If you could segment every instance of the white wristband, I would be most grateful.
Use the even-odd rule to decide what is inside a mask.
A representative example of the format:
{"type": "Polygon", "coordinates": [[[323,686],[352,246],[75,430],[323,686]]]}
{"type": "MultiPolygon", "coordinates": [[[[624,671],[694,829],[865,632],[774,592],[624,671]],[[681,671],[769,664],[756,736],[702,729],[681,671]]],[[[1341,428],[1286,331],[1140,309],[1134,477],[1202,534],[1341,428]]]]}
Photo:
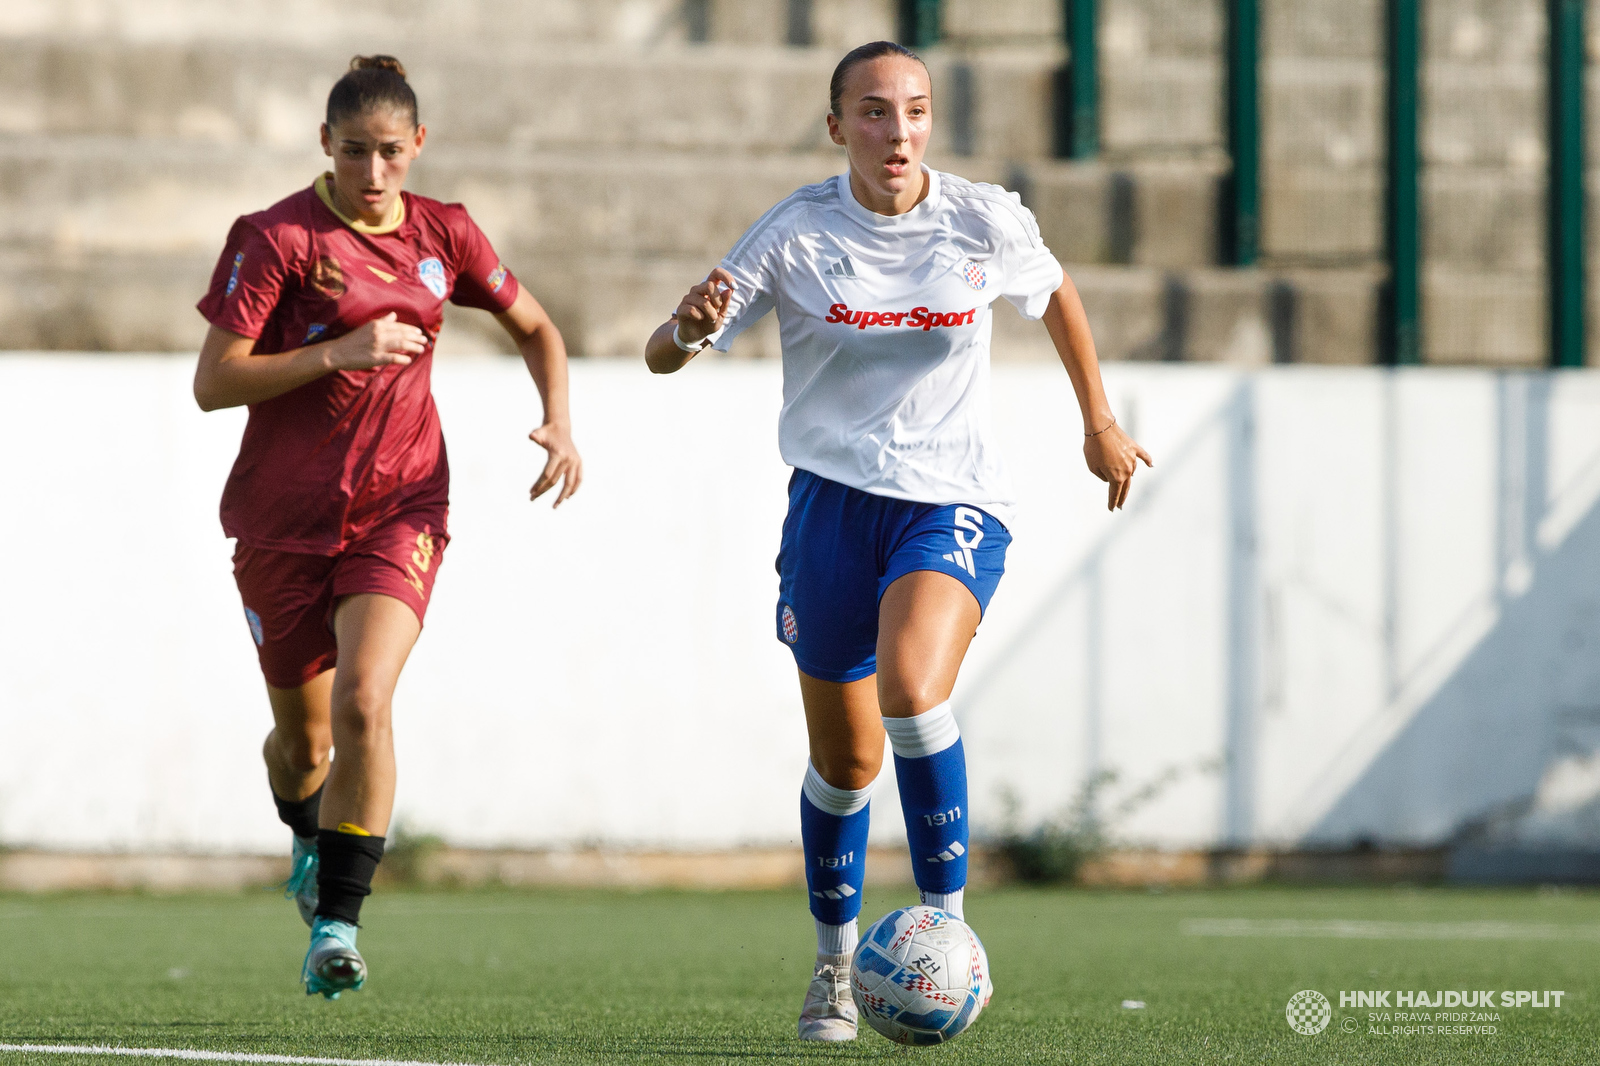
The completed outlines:
{"type": "Polygon", "coordinates": [[[681,322],[674,329],[672,336],[675,345],[685,352],[693,354],[702,350],[705,346],[705,341],[695,345],[692,345],[683,340],[680,333],[681,322]]]}

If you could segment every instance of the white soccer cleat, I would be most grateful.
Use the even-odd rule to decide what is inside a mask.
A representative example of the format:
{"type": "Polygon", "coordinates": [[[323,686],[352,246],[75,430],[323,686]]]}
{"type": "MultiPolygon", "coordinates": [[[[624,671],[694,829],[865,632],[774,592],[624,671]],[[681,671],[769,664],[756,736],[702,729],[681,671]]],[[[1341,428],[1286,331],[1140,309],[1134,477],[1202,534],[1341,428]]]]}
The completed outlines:
{"type": "Polygon", "coordinates": [[[857,1011],[849,986],[851,961],[849,955],[820,957],[806,995],[798,1026],[798,1037],[803,1040],[837,1042],[852,1040],[857,1037],[857,1011]]]}

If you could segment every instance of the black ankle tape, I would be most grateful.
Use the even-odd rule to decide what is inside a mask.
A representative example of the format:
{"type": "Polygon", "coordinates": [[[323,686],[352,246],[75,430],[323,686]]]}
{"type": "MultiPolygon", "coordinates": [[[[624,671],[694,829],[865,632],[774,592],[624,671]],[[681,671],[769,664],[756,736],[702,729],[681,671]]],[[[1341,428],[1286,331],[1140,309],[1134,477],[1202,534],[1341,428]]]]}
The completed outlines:
{"type": "Polygon", "coordinates": [[[385,846],[385,837],[363,836],[320,828],[317,832],[319,860],[318,887],[320,900],[315,916],[357,925],[362,904],[371,891],[371,883],[385,846]]]}
{"type": "Polygon", "coordinates": [[[296,836],[307,838],[316,837],[318,830],[318,820],[323,787],[319,786],[314,793],[302,800],[286,800],[273,793],[273,798],[280,820],[291,829],[296,836]]]}

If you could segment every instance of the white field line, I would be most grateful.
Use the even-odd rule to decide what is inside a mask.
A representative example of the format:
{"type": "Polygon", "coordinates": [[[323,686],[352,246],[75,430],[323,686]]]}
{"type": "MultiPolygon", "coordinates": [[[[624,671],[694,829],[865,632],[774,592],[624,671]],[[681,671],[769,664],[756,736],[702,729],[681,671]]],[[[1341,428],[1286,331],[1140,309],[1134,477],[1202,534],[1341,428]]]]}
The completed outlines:
{"type": "Polygon", "coordinates": [[[370,1059],[351,1059],[210,1051],[189,1049],[135,1048],[128,1047],[21,1044],[0,1043],[0,1052],[15,1052],[162,1058],[249,1063],[288,1064],[311,1066],[470,1066],[470,1064],[432,1063],[404,1060],[370,1059]]]}
{"type": "Polygon", "coordinates": [[[1453,922],[1416,922],[1361,920],[1325,920],[1220,918],[1216,919],[1189,919],[1181,924],[1184,935],[1215,937],[1318,938],[1386,940],[1538,941],[1565,940],[1600,941],[1600,926],[1573,926],[1533,923],[1483,921],[1453,922]]]}

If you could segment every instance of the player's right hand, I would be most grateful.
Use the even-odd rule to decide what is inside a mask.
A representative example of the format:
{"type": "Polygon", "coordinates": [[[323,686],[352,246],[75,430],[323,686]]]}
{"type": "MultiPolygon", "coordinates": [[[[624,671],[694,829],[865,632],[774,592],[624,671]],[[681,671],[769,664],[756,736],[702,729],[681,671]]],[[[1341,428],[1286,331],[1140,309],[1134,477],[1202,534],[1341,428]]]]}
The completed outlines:
{"type": "Polygon", "coordinates": [[[678,332],[683,340],[691,344],[699,343],[721,328],[734,285],[734,277],[725,269],[717,266],[708,276],[706,280],[692,287],[675,312],[678,332]]]}
{"type": "Polygon", "coordinates": [[[410,324],[398,322],[396,312],[391,312],[385,316],[368,323],[328,344],[326,357],[332,370],[352,370],[369,369],[392,364],[403,366],[411,364],[413,357],[426,351],[426,336],[422,330],[410,324]]]}

